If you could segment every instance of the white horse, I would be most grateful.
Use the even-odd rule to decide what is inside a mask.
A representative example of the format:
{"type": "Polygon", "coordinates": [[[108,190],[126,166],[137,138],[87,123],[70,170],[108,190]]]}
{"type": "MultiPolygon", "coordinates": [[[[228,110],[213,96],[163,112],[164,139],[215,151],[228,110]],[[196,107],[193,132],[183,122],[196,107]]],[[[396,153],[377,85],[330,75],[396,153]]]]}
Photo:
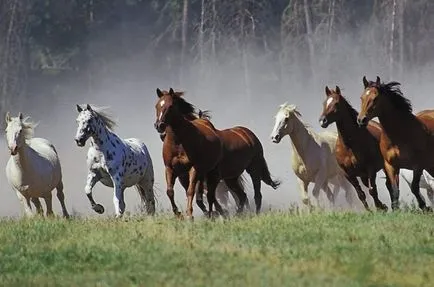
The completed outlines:
{"type": "Polygon", "coordinates": [[[324,131],[320,133],[316,133],[306,124],[300,119],[301,115],[295,105],[291,105],[284,103],[279,109],[275,117],[275,124],[271,134],[271,138],[274,143],[279,143],[285,135],[290,135],[292,146],[292,167],[301,189],[302,203],[311,206],[308,194],[308,186],[311,181],[315,183],[312,193],[316,199],[317,206],[319,206],[319,190],[323,189],[331,203],[334,204],[334,198],[337,194],[341,185],[346,191],[346,200],[352,206],[352,191],[348,181],[344,177],[343,173],[336,160],[334,152],[338,134],[336,132],[324,131]],[[335,186],[333,194],[328,185],[329,181],[335,186]]]}
{"type": "Polygon", "coordinates": [[[46,205],[46,216],[53,216],[52,203],[52,191],[55,187],[57,191],[57,196],[62,208],[63,216],[69,217],[65,204],[65,199],[63,191],[62,173],[61,167],[56,149],[48,140],[41,138],[33,138],[33,130],[36,125],[28,120],[28,117],[24,118],[21,112],[17,117],[12,117],[7,111],[6,118],[7,127],[6,130],[6,137],[11,156],[7,162],[6,171],[7,180],[15,191],[24,208],[25,214],[28,218],[34,215],[31,209],[30,201],[33,203],[38,214],[43,215],[43,209],[39,197],[44,198],[46,205]]]}
{"type": "MultiPolygon", "coordinates": [[[[433,177],[425,170],[423,170],[422,176],[421,176],[419,185],[421,186],[419,187],[427,190],[427,195],[430,201],[432,206],[434,206],[434,177],[433,177]]],[[[409,186],[411,189],[411,184],[413,177],[413,170],[405,169],[401,168],[400,171],[400,175],[402,176],[409,186]]]]}
{"type": "Polygon", "coordinates": [[[113,188],[113,201],[117,218],[122,216],[125,210],[124,192],[126,188],[134,186],[138,189],[140,197],[144,203],[147,214],[155,214],[155,201],[153,188],[154,184],[154,173],[152,160],[145,144],[136,138],[122,139],[113,132],[115,123],[103,110],[103,108],[91,107],[89,104],[84,108],[77,105],[78,116],[77,121],[78,126],[75,141],[79,147],[85,146],[87,140],[90,138],[90,145],[87,155],[88,176],[85,191],[94,211],[101,214],[104,212],[104,207],[94,201],[92,194],[92,190],[96,183],[99,181],[106,186],[113,188]]]}

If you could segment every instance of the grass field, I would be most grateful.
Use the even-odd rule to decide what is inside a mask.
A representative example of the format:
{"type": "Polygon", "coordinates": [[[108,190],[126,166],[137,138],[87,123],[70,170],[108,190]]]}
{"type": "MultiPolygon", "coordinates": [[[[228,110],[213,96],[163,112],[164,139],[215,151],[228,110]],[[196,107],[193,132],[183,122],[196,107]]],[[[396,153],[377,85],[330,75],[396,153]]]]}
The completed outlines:
{"type": "Polygon", "coordinates": [[[68,221],[60,219],[12,220],[0,220],[0,286],[232,286],[434,286],[434,216],[408,212],[391,214],[319,213],[307,215],[295,215],[288,213],[269,213],[258,216],[213,222],[199,218],[193,223],[176,220],[169,216],[159,216],[153,219],[134,217],[119,220],[105,219],[73,219],[68,221]]]}

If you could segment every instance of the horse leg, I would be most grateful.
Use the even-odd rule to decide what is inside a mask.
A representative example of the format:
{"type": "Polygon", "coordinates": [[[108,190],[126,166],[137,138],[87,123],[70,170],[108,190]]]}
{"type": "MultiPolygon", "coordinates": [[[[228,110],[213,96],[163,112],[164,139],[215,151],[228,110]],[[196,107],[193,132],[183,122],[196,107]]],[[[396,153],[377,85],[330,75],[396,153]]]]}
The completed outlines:
{"type": "Polygon", "coordinates": [[[186,215],[187,219],[193,220],[193,204],[192,204],[195,193],[196,186],[198,182],[198,175],[196,170],[193,166],[189,171],[189,185],[187,191],[187,206],[186,215]]]}
{"type": "Polygon", "coordinates": [[[261,169],[257,167],[256,168],[252,165],[248,167],[246,171],[250,175],[252,182],[254,190],[254,197],[256,208],[256,214],[259,214],[260,211],[262,206],[261,182],[261,175],[258,171],[262,170],[261,169]]]}
{"type": "Polygon", "coordinates": [[[224,181],[220,181],[217,186],[216,189],[216,200],[226,209],[228,209],[229,199],[229,189],[227,185],[224,181]]]}
{"type": "Polygon", "coordinates": [[[137,186],[142,200],[144,203],[147,215],[155,215],[155,197],[153,188],[154,184],[154,180],[149,178],[144,178],[139,182],[137,186]]]}
{"type": "MultiPolygon", "coordinates": [[[[204,215],[208,215],[208,211],[205,205],[203,200],[204,188],[204,182],[203,180],[199,180],[196,187],[196,203],[198,206],[202,211],[204,215]]],[[[186,191],[188,188],[188,177],[186,183],[187,188],[186,191]]]]}
{"type": "Polygon", "coordinates": [[[47,192],[43,197],[44,200],[46,205],[47,210],[46,211],[46,216],[49,217],[53,217],[54,215],[52,207],[52,196],[51,192],[47,192]]]}
{"type": "Polygon", "coordinates": [[[245,192],[244,192],[243,188],[240,184],[238,180],[238,178],[233,178],[229,179],[225,179],[224,181],[229,189],[233,192],[234,192],[239,201],[239,204],[237,210],[237,214],[239,214],[243,212],[244,211],[244,207],[246,200],[247,197],[245,192]]]}
{"type": "Polygon", "coordinates": [[[411,185],[411,190],[412,192],[415,196],[418,202],[419,208],[424,211],[432,211],[432,208],[427,206],[424,197],[421,195],[420,190],[420,178],[424,169],[416,168],[414,169],[413,170],[413,179],[411,185]]]}
{"type": "Polygon", "coordinates": [[[38,197],[32,197],[31,200],[35,207],[37,211],[37,214],[41,216],[43,216],[43,209],[40,201],[38,197]]]}
{"type": "Polygon", "coordinates": [[[319,171],[316,176],[315,179],[315,184],[313,188],[312,193],[316,201],[317,208],[318,207],[320,207],[319,197],[319,193],[320,189],[324,187],[324,185],[328,184],[328,181],[326,180],[326,176],[323,171],[319,171]]]}
{"type": "Polygon", "coordinates": [[[394,167],[386,161],[385,160],[384,167],[384,171],[390,183],[390,188],[389,190],[391,201],[392,210],[398,210],[399,208],[399,192],[400,194],[399,187],[399,168],[394,167]]]}
{"type": "Polygon", "coordinates": [[[208,187],[207,194],[207,198],[209,206],[209,216],[211,219],[212,215],[212,208],[213,204],[214,204],[218,213],[225,218],[227,217],[227,211],[223,209],[219,203],[216,199],[215,195],[215,191],[217,186],[220,181],[220,179],[216,170],[214,170],[207,174],[207,189],[208,187]]]}
{"type": "Polygon", "coordinates": [[[88,199],[91,204],[91,208],[96,212],[100,214],[104,213],[104,208],[101,204],[97,204],[94,200],[92,194],[92,190],[96,183],[101,179],[101,175],[92,171],[88,172],[87,180],[85,188],[85,192],[88,199]]]}
{"type": "MultiPolygon", "coordinates": [[[[179,211],[174,199],[174,185],[176,180],[176,176],[171,168],[166,167],[165,172],[166,184],[167,188],[166,192],[171,204],[173,213],[176,214],[174,215],[178,217],[182,214],[179,211]]],[[[181,177],[180,180],[181,182],[181,177]]]]}
{"type": "Polygon", "coordinates": [[[434,174],[434,170],[429,170],[431,171],[427,170],[428,172],[431,176],[431,178],[427,175],[423,175],[425,176],[425,180],[427,184],[427,189],[426,187],[428,199],[430,200],[432,208],[433,206],[434,208],[434,181],[432,177],[432,174],[434,174]]]}
{"type": "Polygon", "coordinates": [[[333,193],[330,188],[328,184],[328,182],[326,182],[323,186],[322,188],[326,194],[330,204],[331,204],[331,207],[334,207],[335,205],[335,198],[333,193]]]}
{"type": "Polygon", "coordinates": [[[377,210],[386,211],[388,210],[387,206],[379,200],[378,193],[376,183],[376,172],[373,172],[369,177],[368,184],[369,192],[374,201],[375,207],[376,205],[377,210]]]}
{"type": "MultiPolygon", "coordinates": [[[[366,195],[364,191],[362,189],[360,185],[356,176],[354,176],[346,175],[346,179],[350,182],[355,189],[358,197],[362,203],[364,207],[367,211],[371,211],[368,204],[366,200],[366,195]]],[[[367,183],[367,179],[366,177],[362,177],[362,181],[364,184],[367,183]]]]}
{"type": "Polygon", "coordinates": [[[121,186],[120,182],[116,182],[116,181],[112,179],[114,184],[114,193],[113,200],[115,211],[115,216],[116,218],[120,218],[122,217],[125,210],[126,205],[124,199],[124,190],[121,186]]]}
{"type": "Polygon", "coordinates": [[[63,190],[64,188],[63,183],[61,180],[56,188],[57,193],[57,197],[61,205],[63,216],[65,218],[69,218],[69,216],[68,212],[66,208],[65,202],[65,198],[63,190]]]}
{"type": "Polygon", "coordinates": [[[297,178],[297,181],[300,187],[301,193],[301,197],[303,204],[309,207],[311,207],[311,203],[308,194],[308,188],[309,182],[301,180],[300,178],[297,178]]]}
{"type": "Polygon", "coordinates": [[[21,203],[24,209],[24,213],[26,217],[30,218],[34,216],[33,212],[32,211],[30,203],[30,199],[29,197],[25,197],[22,193],[16,190],[16,192],[17,196],[21,203]]]}

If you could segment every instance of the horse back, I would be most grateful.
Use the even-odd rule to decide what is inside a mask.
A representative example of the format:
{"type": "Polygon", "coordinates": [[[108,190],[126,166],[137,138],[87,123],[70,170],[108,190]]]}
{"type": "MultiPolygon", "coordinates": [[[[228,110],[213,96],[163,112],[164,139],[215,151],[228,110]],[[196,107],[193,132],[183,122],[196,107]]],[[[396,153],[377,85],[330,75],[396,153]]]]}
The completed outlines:
{"type": "Polygon", "coordinates": [[[417,118],[427,127],[430,132],[434,132],[434,110],[423,110],[416,114],[416,118],[417,118]]]}

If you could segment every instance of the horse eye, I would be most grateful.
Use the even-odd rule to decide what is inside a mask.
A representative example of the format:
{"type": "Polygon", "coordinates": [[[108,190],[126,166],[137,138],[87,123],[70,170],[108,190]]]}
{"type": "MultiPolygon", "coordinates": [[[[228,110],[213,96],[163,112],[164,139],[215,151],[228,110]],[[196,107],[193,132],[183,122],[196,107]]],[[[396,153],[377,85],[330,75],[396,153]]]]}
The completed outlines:
{"type": "Polygon", "coordinates": [[[288,122],[289,118],[287,116],[285,119],[285,123],[288,122]]]}

